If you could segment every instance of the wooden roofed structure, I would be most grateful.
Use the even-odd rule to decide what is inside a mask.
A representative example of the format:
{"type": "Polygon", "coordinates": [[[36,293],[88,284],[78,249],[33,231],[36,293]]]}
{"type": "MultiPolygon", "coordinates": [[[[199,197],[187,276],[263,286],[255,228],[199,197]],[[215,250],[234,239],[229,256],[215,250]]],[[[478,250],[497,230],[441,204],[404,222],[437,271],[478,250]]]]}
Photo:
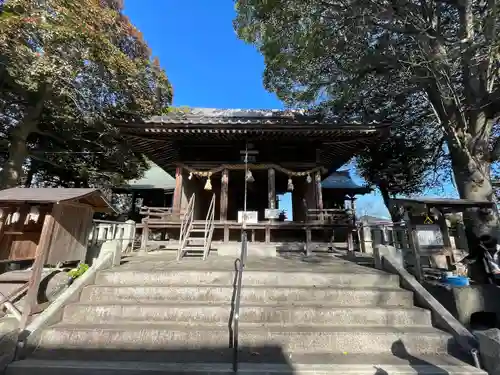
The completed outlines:
{"type": "MultiPolygon", "coordinates": [[[[494,202],[488,201],[479,201],[464,199],[436,198],[398,198],[396,199],[391,199],[391,205],[395,208],[399,210],[403,217],[408,231],[409,243],[413,253],[415,272],[416,277],[420,280],[423,280],[425,275],[422,268],[422,258],[445,256],[452,265],[455,262],[452,243],[445,215],[453,213],[462,213],[469,209],[480,209],[485,215],[489,215],[494,208],[494,202]]],[[[463,221],[463,217],[458,217],[456,225],[458,243],[454,245],[461,250],[468,250],[467,238],[463,221]]]]}
{"type": "MultiPolygon", "coordinates": [[[[216,230],[222,230],[225,243],[230,240],[229,229],[241,229],[241,213],[246,205],[246,211],[252,212],[252,225],[267,231],[261,240],[267,242],[279,241],[277,235],[273,241],[270,231],[279,234],[277,229],[288,227],[290,235],[308,221],[307,210],[323,210],[322,180],[368,146],[375,144],[388,134],[389,124],[341,124],[302,111],[215,109],[195,108],[187,110],[175,110],[167,115],[154,117],[144,121],[117,124],[123,136],[137,152],[143,153],[152,161],[167,172],[175,176],[176,182],[170,220],[179,222],[190,208],[193,221],[207,220],[213,206],[216,230]],[[276,216],[277,194],[287,193],[292,193],[293,221],[279,223],[276,216]],[[189,205],[190,198],[194,193],[197,197],[193,204],[189,205]]],[[[352,219],[339,212],[339,217],[329,221],[330,225],[352,223],[352,219]]]]}
{"type": "MultiPolygon", "coordinates": [[[[0,191],[0,208],[2,212],[0,219],[0,262],[34,261],[31,272],[26,284],[7,297],[0,294],[0,305],[6,305],[14,315],[21,321],[20,326],[24,328],[32,311],[37,303],[36,299],[44,265],[56,265],[60,263],[72,261],[84,261],[94,212],[108,212],[113,210],[110,204],[99,190],[93,189],[63,188],[12,188],[0,191]],[[16,295],[27,292],[25,305],[22,314],[9,302],[16,295]]],[[[8,277],[3,276],[0,281],[5,282],[9,281],[8,277]]]]}

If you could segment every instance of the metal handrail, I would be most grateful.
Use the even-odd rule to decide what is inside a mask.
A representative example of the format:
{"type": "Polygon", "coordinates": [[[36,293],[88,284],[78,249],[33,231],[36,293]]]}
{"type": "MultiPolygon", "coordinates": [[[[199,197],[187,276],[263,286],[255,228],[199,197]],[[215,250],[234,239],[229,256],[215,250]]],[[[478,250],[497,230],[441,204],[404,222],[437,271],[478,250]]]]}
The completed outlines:
{"type": "Polygon", "coordinates": [[[214,225],[215,207],[215,194],[213,194],[211,202],[208,210],[205,224],[204,243],[204,249],[203,260],[206,260],[211,245],[211,241],[214,228],[215,224],[214,225]]]}
{"type": "Polygon", "coordinates": [[[190,230],[192,225],[194,212],[195,194],[193,193],[189,201],[186,213],[182,220],[179,238],[179,245],[177,257],[178,262],[181,259],[184,246],[190,230]]]}
{"type": "Polygon", "coordinates": [[[241,241],[241,248],[240,257],[237,261],[237,275],[235,295],[234,301],[233,328],[232,346],[233,350],[233,371],[236,372],[238,371],[238,342],[239,320],[239,314],[241,298],[242,277],[243,269],[244,269],[247,255],[247,236],[246,231],[242,230],[241,241]]]}

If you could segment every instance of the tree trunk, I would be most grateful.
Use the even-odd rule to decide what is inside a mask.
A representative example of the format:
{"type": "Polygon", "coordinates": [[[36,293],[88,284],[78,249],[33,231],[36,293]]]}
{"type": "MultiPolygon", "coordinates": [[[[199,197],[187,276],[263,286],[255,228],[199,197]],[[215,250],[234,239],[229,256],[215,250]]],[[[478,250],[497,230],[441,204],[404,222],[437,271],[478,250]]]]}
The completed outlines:
{"type": "MultiPolygon", "coordinates": [[[[478,201],[493,201],[493,189],[490,178],[490,162],[481,157],[471,157],[466,153],[461,150],[450,148],[450,153],[452,161],[452,166],[456,185],[461,199],[466,199],[478,201]]],[[[497,236],[496,230],[498,225],[498,219],[496,214],[496,210],[473,207],[464,211],[464,223],[471,236],[475,235],[488,234],[497,236]]]]}
{"type": "Polygon", "coordinates": [[[0,188],[6,188],[18,186],[22,182],[23,172],[23,166],[28,154],[27,143],[27,139],[31,131],[30,127],[22,123],[12,130],[8,150],[8,157],[0,174],[0,188]]]}
{"type": "Polygon", "coordinates": [[[17,186],[22,183],[23,171],[23,166],[25,161],[28,156],[27,140],[30,134],[36,130],[38,119],[42,111],[46,92],[45,86],[40,92],[39,98],[35,105],[28,108],[27,112],[23,119],[10,131],[10,143],[8,149],[8,157],[0,174],[0,188],[7,188],[17,186]]]}
{"type": "Polygon", "coordinates": [[[25,188],[30,188],[32,184],[34,175],[35,173],[35,166],[33,162],[33,160],[30,161],[30,166],[27,174],[26,179],[24,184],[25,188]]]}
{"type": "Polygon", "coordinates": [[[389,191],[386,185],[386,184],[381,183],[378,187],[381,193],[384,203],[386,206],[391,216],[392,222],[396,223],[401,221],[401,216],[397,210],[390,204],[390,199],[391,199],[389,191]]]}

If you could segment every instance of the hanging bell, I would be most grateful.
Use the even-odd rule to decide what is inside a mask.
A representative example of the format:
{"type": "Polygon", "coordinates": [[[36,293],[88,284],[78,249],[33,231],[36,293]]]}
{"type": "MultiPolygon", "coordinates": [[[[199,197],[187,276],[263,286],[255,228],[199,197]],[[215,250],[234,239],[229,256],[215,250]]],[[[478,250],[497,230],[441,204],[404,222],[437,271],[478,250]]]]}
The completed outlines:
{"type": "Polygon", "coordinates": [[[288,181],[287,185],[287,189],[288,191],[292,191],[294,190],[294,186],[291,178],[289,178],[288,181]]]}
{"type": "Polygon", "coordinates": [[[191,173],[190,171],[188,178],[190,181],[192,179],[193,175],[192,171],[191,173]]]}
{"type": "Polygon", "coordinates": [[[207,179],[206,183],[204,187],[204,190],[208,190],[208,191],[212,190],[212,188],[210,176],[207,179]]]}
{"type": "Polygon", "coordinates": [[[251,183],[255,181],[255,180],[251,171],[252,170],[247,170],[246,177],[246,181],[251,183]]]}
{"type": "Polygon", "coordinates": [[[311,183],[312,181],[312,179],[309,173],[308,172],[306,179],[307,183],[311,183]]]}

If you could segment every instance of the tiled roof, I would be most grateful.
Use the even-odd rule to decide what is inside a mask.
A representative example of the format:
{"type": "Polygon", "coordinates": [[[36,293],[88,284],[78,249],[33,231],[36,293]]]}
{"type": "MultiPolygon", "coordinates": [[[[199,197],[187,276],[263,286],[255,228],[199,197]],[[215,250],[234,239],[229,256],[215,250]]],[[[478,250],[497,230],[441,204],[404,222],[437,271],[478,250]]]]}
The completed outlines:
{"type": "Polygon", "coordinates": [[[139,179],[128,181],[128,183],[123,186],[120,186],[120,188],[126,188],[140,190],[154,189],[173,190],[175,187],[176,182],[175,178],[170,175],[157,165],[154,163],[150,162],[150,167],[145,173],[143,177],[139,179]]]}
{"type": "MultiPolygon", "coordinates": [[[[302,125],[306,124],[311,125],[336,125],[337,121],[326,120],[323,116],[303,110],[284,110],[270,109],[266,110],[225,109],[203,108],[191,108],[187,109],[176,109],[167,115],[155,116],[143,122],[150,124],[209,125],[250,125],[254,124],[265,125],[295,125],[302,125]]],[[[376,125],[376,123],[369,124],[363,123],[352,123],[353,126],[372,125],[376,125]]]]}
{"type": "Polygon", "coordinates": [[[121,122],[116,124],[122,135],[130,144],[135,151],[144,154],[167,172],[172,173],[176,164],[181,160],[178,141],[211,142],[215,141],[229,143],[248,141],[276,141],[280,142],[301,140],[321,143],[319,155],[320,162],[329,169],[336,169],[354,155],[368,146],[377,142],[388,134],[390,123],[340,123],[308,111],[286,110],[251,110],[195,108],[186,109],[178,108],[163,116],[156,116],[144,121],[121,122]]]}
{"type": "Polygon", "coordinates": [[[357,184],[352,180],[348,171],[338,171],[333,173],[324,180],[322,181],[322,185],[323,189],[327,189],[352,190],[364,191],[368,192],[372,189],[366,186],[361,186],[357,184]]]}

